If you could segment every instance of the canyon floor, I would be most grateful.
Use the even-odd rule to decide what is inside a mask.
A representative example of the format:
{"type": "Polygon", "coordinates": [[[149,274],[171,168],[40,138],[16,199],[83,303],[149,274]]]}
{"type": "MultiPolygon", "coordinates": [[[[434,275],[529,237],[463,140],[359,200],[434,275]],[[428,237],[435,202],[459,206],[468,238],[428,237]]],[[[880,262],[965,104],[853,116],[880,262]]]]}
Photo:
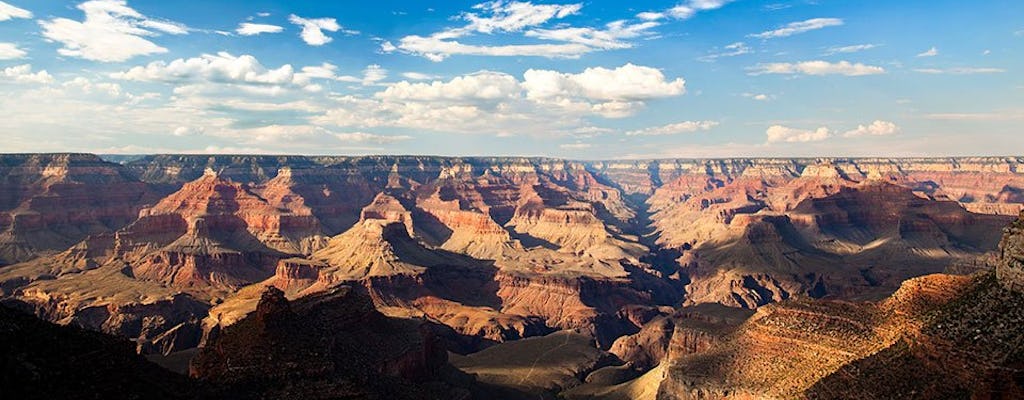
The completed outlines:
{"type": "Polygon", "coordinates": [[[0,333],[12,347],[4,354],[4,385],[29,398],[91,398],[129,379],[132,396],[152,398],[596,398],[621,399],[760,398],[1011,398],[1024,395],[1020,345],[1024,281],[1024,229],[1018,219],[1024,200],[1024,157],[890,159],[865,158],[578,161],[539,158],[380,156],[352,157],[162,155],[121,157],[80,154],[0,154],[0,333]],[[64,342],[63,347],[47,348],[47,340],[64,342]]]}

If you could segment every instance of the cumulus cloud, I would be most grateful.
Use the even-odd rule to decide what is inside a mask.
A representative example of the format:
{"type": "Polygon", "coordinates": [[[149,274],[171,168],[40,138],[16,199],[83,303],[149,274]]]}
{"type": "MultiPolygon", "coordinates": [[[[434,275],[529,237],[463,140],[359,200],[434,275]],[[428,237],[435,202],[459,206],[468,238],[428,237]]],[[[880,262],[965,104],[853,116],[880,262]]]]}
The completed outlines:
{"type": "Polygon", "coordinates": [[[249,23],[241,23],[235,31],[237,34],[245,36],[251,36],[266,33],[279,33],[283,31],[283,27],[275,25],[265,24],[249,23]]]}
{"type": "Polygon", "coordinates": [[[0,71],[0,78],[4,81],[18,83],[39,83],[44,84],[53,82],[55,80],[45,69],[38,72],[32,72],[32,66],[29,64],[20,65],[6,68],[0,71]]]}
{"type": "Polygon", "coordinates": [[[118,62],[127,60],[136,56],[163,53],[167,53],[167,49],[154,43],[147,38],[159,35],[163,33],[177,35],[188,34],[188,27],[175,22],[152,19],[127,6],[124,0],[90,0],[77,6],[84,14],[84,21],[77,21],[65,18],[58,18],[38,21],[43,30],[42,34],[46,39],[60,43],[62,47],[57,51],[62,55],[104,62],[118,62]]]}
{"type": "MultiPolygon", "coordinates": [[[[334,39],[326,35],[322,31],[335,32],[342,30],[342,26],[338,24],[336,18],[303,18],[293,14],[288,17],[290,22],[303,28],[300,35],[304,42],[312,46],[321,46],[330,42],[334,39]]],[[[355,34],[359,32],[344,29],[343,33],[350,34],[355,34]]]]}
{"type": "Polygon", "coordinates": [[[5,2],[0,1],[0,21],[5,21],[16,18],[26,19],[34,17],[30,11],[23,9],[17,7],[5,2]]]}
{"type": "Polygon", "coordinates": [[[809,130],[793,128],[777,125],[772,125],[766,131],[767,139],[768,143],[774,143],[783,142],[787,143],[804,142],[813,142],[825,140],[832,136],[832,132],[826,127],[821,127],[814,130],[809,130]]]}
{"type": "Polygon", "coordinates": [[[651,127],[638,130],[628,131],[625,135],[632,136],[652,136],[671,135],[710,130],[719,124],[717,121],[685,121],[656,127],[651,127]]]}
{"type": "Polygon", "coordinates": [[[893,122],[878,120],[876,120],[868,125],[860,125],[855,129],[848,131],[843,134],[844,137],[880,136],[886,136],[895,134],[899,131],[899,127],[893,122]]]}
{"type": "Polygon", "coordinates": [[[137,66],[125,71],[111,74],[111,78],[135,81],[149,81],[179,83],[210,82],[228,84],[275,86],[287,86],[309,88],[311,78],[320,76],[316,74],[297,73],[289,63],[274,69],[265,68],[255,57],[248,55],[235,56],[225,51],[215,54],[204,54],[198,57],[174,60],[169,63],[162,61],[155,61],[143,66],[137,66]]]}
{"type": "Polygon", "coordinates": [[[363,128],[389,126],[457,132],[488,133],[501,135],[530,134],[570,135],[578,129],[589,126],[583,118],[591,116],[617,118],[631,115],[651,99],[679,95],[686,92],[682,78],[669,80],[657,69],[628,64],[617,68],[591,68],[579,73],[569,73],[547,70],[528,70],[521,79],[505,73],[486,71],[455,77],[446,81],[418,82],[403,81],[389,84],[371,98],[348,96],[337,99],[339,105],[314,120],[321,124],[363,128]]]}
{"type": "Polygon", "coordinates": [[[376,97],[386,100],[395,101],[413,100],[418,101],[431,101],[454,100],[458,101],[471,100],[495,100],[511,98],[518,95],[521,90],[519,82],[511,75],[496,72],[484,71],[469,75],[456,77],[449,81],[435,81],[428,83],[412,83],[405,81],[399,82],[391,85],[381,92],[377,93],[376,97]]]}
{"type": "Polygon", "coordinates": [[[17,45],[13,43],[0,42],[0,60],[10,60],[24,58],[28,53],[17,47],[17,45]]]}
{"type": "Polygon", "coordinates": [[[936,56],[940,53],[939,52],[937,48],[933,46],[930,49],[918,54],[917,53],[917,57],[932,57],[936,56]]]}
{"type": "Polygon", "coordinates": [[[530,69],[525,72],[523,86],[527,91],[528,97],[532,99],[544,99],[578,97],[598,100],[617,101],[628,101],[680,95],[685,93],[685,82],[681,77],[669,81],[660,70],[651,67],[639,66],[630,63],[614,69],[609,69],[601,67],[589,68],[578,74],[564,73],[556,71],[530,69]]]}
{"type": "Polygon", "coordinates": [[[841,61],[834,63],[818,60],[793,63],[777,63],[759,64],[756,66],[748,69],[751,75],[774,74],[795,74],[818,75],[834,75],[857,76],[883,74],[886,72],[884,68],[877,66],[866,65],[861,63],[851,63],[847,61],[841,61]]]}
{"type": "Polygon", "coordinates": [[[844,24],[843,19],[833,18],[816,18],[803,21],[789,23],[782,27],[756,34],[748,35],[751,37],[763,39],[768,39],[785,37],[833,26],[839,26],[844,24]]]}

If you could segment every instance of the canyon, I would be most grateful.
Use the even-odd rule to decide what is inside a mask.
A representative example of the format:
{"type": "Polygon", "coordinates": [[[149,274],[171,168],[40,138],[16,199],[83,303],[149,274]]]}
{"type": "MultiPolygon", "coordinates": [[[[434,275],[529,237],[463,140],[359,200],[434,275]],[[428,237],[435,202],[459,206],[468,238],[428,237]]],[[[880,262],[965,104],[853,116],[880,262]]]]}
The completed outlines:
{"type": "Polygon", "coordinates": [[[421,398],[517,398],[523,395],[574,398],[843,397],[843,392],[886,398],[866,381],[890,382],[911,397],[1018,391],[1019,364],[1014,342],[1024,280],[1020,214],[1024,200],[1024,157],[747,159],[582,161],[518,157],[153,155],[132,157],[80,154],[0,154],[0,304],[45,320],[127,339],[135,352],[163,361],[189,354],[192,378],[209,384],[211,393],[235,393],[267,378],[266,386],[244,396],[315,397],[319,394],[421,398]],[[908,370],[947,385],[928,389],[873,370],[908,370]],[[279,372],[269,358],[308,366],[279,372]],[[360,346],[351,337],[377,338],[383,332],[397,332],[360,346]],[[294,385],[278,385],[286,376],[299,377],[294,385]],[[944,370],[947,360],[963,366],[944,370]],[[346,366],[343,354],[359,359],[346,366]]]}

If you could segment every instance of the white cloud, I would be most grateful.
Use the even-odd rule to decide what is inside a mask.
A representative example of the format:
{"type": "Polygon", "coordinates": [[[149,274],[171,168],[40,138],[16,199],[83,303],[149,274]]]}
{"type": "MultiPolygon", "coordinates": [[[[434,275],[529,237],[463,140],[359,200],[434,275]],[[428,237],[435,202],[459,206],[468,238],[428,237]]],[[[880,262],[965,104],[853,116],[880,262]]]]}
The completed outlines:
{"type": "Polygon", "coordinates": [[[13,43],[0,42],[0,60],[10,60],[24,58],[28,53],[17,47],[17,45],[13,43]]]}
{"type": "Polygon", "coordinates": [[[447,81],[417,82],[404,81],[390,84],[371,98],[348,96],[334,99],[339,104],[314,120],[318,124],[363,128],[388,126],[451,132],[488,133],[497,135],[540,134],[557,136],[572,135],[582,128],[592,126],[583,118],[590,117],[618,118],[631,115],[651,99],[684,94],[685,86],[683,79],[668,80],[656,69],[629,64],[615,69],[591,68],[579,73],[568,73],[546,70],[528,70],[521,80],[506,73],[484,71],[455,77],[447,81]]]}
{"type": "Polygon", "coordinates": [[[50,83],[54,81],[53,77],[45,70],[33,73],[32,70],[32,66],[28,64],[21,65],[5,68],[0,71],[0,77],[5,81],[17,83],[39,83],[43,84],[50,83]]]}
{"type": "Polygon", "coordinates": [[[844,137],[880,136],[886,136],[895,134],[899,131],[899,127],[893,122],[878,120],[876,120],[868,125],[860,125],[855,129],[848,131],[843,134],[844,137]]]}
{"type": "Polygon", "coordinates": [[[598,100],[621,101],[639,100],[680,95],[685,93],[685,82],[681,77],[668,81],[660,70],[649,67],[628,64],[614,69],[599,67],[585,69],[582,73],[572,74],[555,71],[530,69],[525,72],[523,86],[527,91],[527,96],[532,99],[547,99],[577,97],[598,100]]]}
{"type": "Polygon", "coordinates": [[[198,136],[204,134],[205,128],[201,127],[183,126],[179,126],[172,131],[172,135],[178,137],[198,136]]]}
{"type": "Polygon", "coordinates": [[[723,57],[732,57],[751,53],[752,49],[743,42],[737,42],[724,46],[723,50],[700,57],[697,59],[701,61],[712,62],[723,57]]]}
{"type": "Polygon", "coordinates": [[[588,143],[570,143],[568,144],[560,144],[559,147],[566,150],[583,150],[588,149],[592,147],[592,145],[588,143]]]}
{"type": "MultiPolygon", "coordinates": [[[[275,69],[267,69],[254,57],[250,55],[235,56],[225,52],[215,54],[204,54],[199,57],[173,60],[169,63],[162,61],[155,61],[143,66],[137,66],[123,72],[111,74],[112,78],[125,80],[182,83],[207,82],[250,85],[308,87],[310,78],[322,77],[315,73],[306,74],[295,72],[293,67],[287,64],[275,69]]],[[[323,72],[327,67],[305,67],[302,72],[311,71],[306,68],[320,68],[314,72],[323,72]]]]}
{"type": "Polygon", "coordinates": [[[278,33],[282,32],[284,28],[280,26],[267,24],[247,23],[241,23],[235,31],[238,35],[248,36],[257,35],[265,33],[278,33]]]}
{"type": "Polygon", "coordinates": [[[632,136],[649,136],[672,135],[686,133],[691,133],[699,131],[706,131],[712,129],[720,123],[713,121],[684,121],[676,123],[655,127],[651,127],[638,130],[628,131],[625,135],[632,136]]]}
{"type": "MultiPolygon", "coordinates": [[[[413,54],[422,56],[432,61],[439,62],[453,55],[504,56],[533,56],[555,58],[576,58],[594,50],[584,45],[571,43],[559,44],[502,45],[493,46],[464,44],[454,40],[444,40],[437,36],[426,37],[411,35],[402,38],[398,45],[391,45],[395,48],[413,54]]],[[[387,52],[389,42],[383,42],[381,50],[387,52]]]]}
{"type": "Polygon", "coordinates": [[[1002,73],[1006,71],[1000,68],[984,67],[953,67],[955,68],[938,69],[932,68],[916,69],[913,71],[929,74],[947,74],[960,75],[981,74],[1002,73]]]}
{"type": "Polygon", "coordinates": [[[921,53],[917,54],[917,57],[931,57],[936,56],[940,53],[939,52],[937,48],[933,46],[928,50],[921,53]]]}
{"type": "MultiPolygon", "coordinates": [[[[336,32],[342,29],[335,18],[303,18],[293,14],[289,16],[289,21],[294,24],[303,27],[300,36],[304,42],[312,46],[320,46],[331,42],[334,39],[322,33],[323,31],[336,32]]],[[[346,30],[343,33],[350,34],[354,34],[359,32],[346,30]]]]}
{"type": "Polygon", "coordinates": [[[457,77],[448,82],[436,81],[429,83],[412,83],[404,81],[390,85],[384,91],[377,93],[376,97],[386,100],[395,101],[439,101],[490,100],[509,99],[518,95],[521,90],[519,83],[513,76],[496,72],[483,71],[475,74],[457,77]]]}
{"type": "Polygon", "coordinates": [[[683,20],[693,17],[697,12],[717,9],[731,2],[733,0],[690,0],[673,7],[666,11],[666,14],[676,19],[683,20]]]}
{"type": "Polygon", "coordinates": [[[878,46],[874,44],[860,44],[858,45],[853,45],[837,47],[832,47],[827,50],[825,54],[826,55],[842,54],[859,52],[875,48],[878,46]]]}
{"type": "Polygon", "coordinates": [[[881,74],[886,73],[885,69],[881,67],[843,61],[832,63],[825,61],[818,60],[814,61],[809,61],[793,63],[779,63],[759,64],[756,66],[748,69],[751,75],[772,74],[795,74],[818,75],[831,75],[836,74],[848,76],[857,76],[881,74]]]}
{"type": "Polygon", "coordinates": [[[413,138],[407,135],[389,136],[375,134],[362,132],[352,132],[350,133],[339,133],[334,135],[339,139],[344,142],[369,143],[380,144],[387,144],[410,140],[413,138]]]}
{"type": "Polygon", "coordinates": [[[808,130],[792,128],[779,125],[773,125],[766,130],[767,139],[768,143],[773,143],[784,142],[788,143],[803,142],[813,142],[825,140],[832,136],[832,132],[826,127],[821,127],[814,130],[808,130]]]}
{"type": "Polygon", "coordinates": [[[636,15],[637,18],[642,20],[649,21],[656,21],[664,18],[667,16],[663,13],[657,12],[641,12],[636,15]]]}
{"type": "Polygon", "coordinates": [[[411,54],[422,56],[434,61],[440,61],[454,55],[503,56],[532,56],[554,58],[577,58],[586,53],[603,50],[629,48],[635,45],[629,40],[653,35],[652,29],[660,25],[657,20],[664,17],[660,13],[641,13],[638,17],[639,21],[623,20],[612,21],[600,27],[580,27],[563,24],[546,27],[544,25],[579,13],[583,4],[534,4],[530,2],[508,1],[491,1],[474,6],[473,11],[460,14],[455,18],[467,22],[463,26],[445,29],[426,36],[410,35],[403,37],[395,44],[389,41],[381,41],[381,52],[402,51],[411,54]],[[460,39],[473,35],[520,34],[526,37],[548,41],[544,43],[484,45],[463,43],[460,39]]]}
{"type": "Polygon", "coordinates": [[[43,30],[42,34],[46,39],[61,43],[62,47],[57,51],[62,55],[104,62],[115,62],[124,61],[136,56],[163,53],[167,53],[167,49],[156,44],[146,38],[164,33],[178,35],[188,33],[188,27],[178,23],[151,19],[131,8],[122,0],[90,0],[77,6],[86,16],[81,22],[65,18],[56,18],[49,20],[40,20],[39,23],[43,30]]]}
{"type": "Polygon", "coordinates": [[[422,80],[429,80],[438,79],[439,77],[435,75],[426,74],[417,72],[406,72],[401,74],[404,78],[417,81],[422,80]]]}
{"type": "Polygon", "coordinates": [[[561,5],[553,4],[545,4],[535,5],[530,2],[508,1],[497,0],[475,5],[473,9],[482,11],[478,13],[463,13],[460,18],[468,21],[468,25],[457,30],[448,31],[452,34],[471,31],[488,34],[499,32],[518,32],[528,27],[537,26],[553,19],[560,19],[578,13],[582,7],[582,3],[561,5]]]}
{"type": "Polygon", "coordinates": [[[0,21],[6,21],[15,18],[27,19],[33,17],[33,15],[30,11],[23,9],[17,7],[12,5],[5,2],[0,1],[0,21]]]}
{"type": "Polygon", "coordinates": [[[775,96],[767,94],[759,93],[743,93],[742,96],[748,98],[758,101],[767,101],[771,100],[775,98],[775,96]]]}
{"type": "Polygon", "coordinates": [[[650,21],[633,24],[623,20],[607,23],[603,29],[584,27],[564,27],[552,29],[533,29],[526,32],[524,36],[548,40],[560,41],[585,45],[594,49],[620,49],[633,47],[631,43],[623,40],[636,38],[651,34],[650,30],[660,25],[656,22],[650,21]]]}
{"type": "Polygon", "coordinates": [[[843,20],[836,18],[815,18],[803,21],[793,22],[777,29],[771,30],[756,34],[755,33],[748,36],[762,39],[768,39],[786,37],[802,33],[827,27],[843,25],[843,20]]]}
{"type": "Polygon", "coordinates": [[[1024,110],[1002,110],[1004,111],[988,112],[964,113],[936,113],[924,115],[926,119],[952,121],[1015,121],[1024,120],[1024,110]]]}

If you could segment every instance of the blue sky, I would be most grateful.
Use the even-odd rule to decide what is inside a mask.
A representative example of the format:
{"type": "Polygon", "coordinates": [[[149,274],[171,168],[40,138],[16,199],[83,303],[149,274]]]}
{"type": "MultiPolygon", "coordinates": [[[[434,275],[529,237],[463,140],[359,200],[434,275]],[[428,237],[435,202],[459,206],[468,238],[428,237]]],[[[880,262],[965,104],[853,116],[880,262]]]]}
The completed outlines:
{"type": "Polygon", "coordinates": [[[191,2],[96,0],[77,2],[5,0],[0,2],[0,123],[4,152],[79,151],[106,153],[223,153],[528,155],[594,159],[674,157],[785,156],[915,156],[1024,154],[1024,74],[1024,5],[1019,1],[776,1],[720,0],[540,2],[446,2],[195,1],[191,2]]]}

